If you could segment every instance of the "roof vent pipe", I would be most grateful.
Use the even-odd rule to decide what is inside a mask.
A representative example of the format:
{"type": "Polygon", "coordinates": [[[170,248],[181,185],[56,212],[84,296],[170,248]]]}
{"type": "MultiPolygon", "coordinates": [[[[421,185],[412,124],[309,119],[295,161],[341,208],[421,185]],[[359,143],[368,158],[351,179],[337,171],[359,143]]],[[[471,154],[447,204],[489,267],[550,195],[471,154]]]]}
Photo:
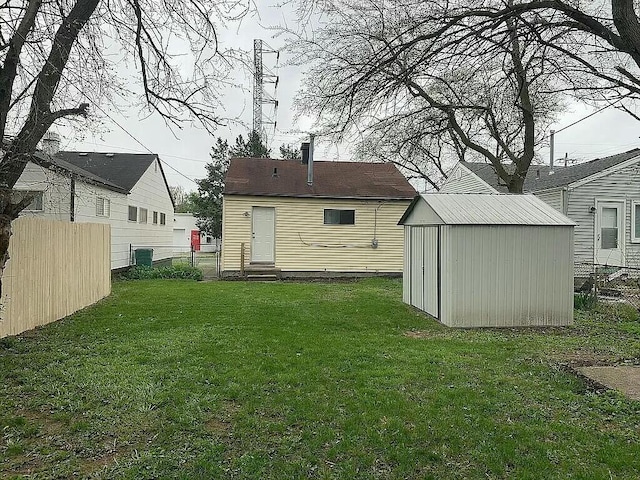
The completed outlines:
{"type": "Polygon", "coordinates": [[[313,160],[314,152],[314,135],[310,133],[309,150],[308,160],[307,177],[307,184],[311,187],[313,184],[313,166],[314,158],[313,160]]]}
{"type": "Polygon", "coordinates": [[[310,146],[309,142],[303,142],[301,146],[301,163],[306,165],[307,163],[308,165],[309,157],[309,150],[310,146]]]}

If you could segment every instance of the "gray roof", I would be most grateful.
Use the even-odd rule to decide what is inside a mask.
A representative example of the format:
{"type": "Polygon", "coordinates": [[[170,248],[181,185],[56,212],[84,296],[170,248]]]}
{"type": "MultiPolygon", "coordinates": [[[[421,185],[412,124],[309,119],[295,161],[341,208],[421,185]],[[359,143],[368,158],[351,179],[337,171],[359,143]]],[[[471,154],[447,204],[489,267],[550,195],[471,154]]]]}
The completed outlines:
{"type": "Polygon", "coordinates": [[[61,160],[89,172],[110,184],[119,186],[129,192],[139,180],[144,173],[157,157],[157,155],[153,154],[112,153],[60,151],[55,154],[54,160],[61,160]]]}
{"type": "Polygon", "coordinates": [[[106,180],[90,172],[68,162],[60,158],[53,157],[47,154],[40,152],[36,152],[33,156],[34,162],[47,168],[58,168],[76,175],[89,183],[103,186],[108,189],[122,193],[128,193],[127,189],[106,180]]]}
{"type": "Polygon", "coordinates": [[[406,211],[399,223],[403,224],[418,201],[424,201],[441,220],[443,225],[506,225],[571,226],[575,223],[533,195],[499,194],[455,194],[423,194],[416,198],[406,211]]]}
{"type": "MultiPolygon", "coordinates": [[[[636,148],[626,152],[570,166],[556,166],[550,175],[551,169],[548,165],[531,165],[526,177],[523,190],[528,193],[562,187],[583,179],[612,167],[635,157],[640,157],[640,149],[636,148]]],[[[487,163],[459,162],[499,192],[507,192],[507,188],[503,181],[498,177],[493,166],[487,163]]]]}

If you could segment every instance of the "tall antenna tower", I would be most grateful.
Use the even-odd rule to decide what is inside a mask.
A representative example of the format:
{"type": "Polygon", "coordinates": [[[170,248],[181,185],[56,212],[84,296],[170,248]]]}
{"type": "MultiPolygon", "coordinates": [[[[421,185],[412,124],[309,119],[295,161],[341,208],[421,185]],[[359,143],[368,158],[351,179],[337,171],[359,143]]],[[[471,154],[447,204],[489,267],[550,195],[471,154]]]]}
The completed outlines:
{"type": "Polygon", "coordinates": [[[277,69],[279,57],[279,52],[266,45],[261,39],[254,39],[254,75],[253,98],[253,131],[258,132],[265,145],[267,137],[265,125],[273,125],[275,134],[276,122],[276,118],[278,103],[276,95],[279,78],[273,71],[265,67],[263,61],[263,54],[276,54],[276,60],[275,65],[277,69]],[[265,116],[263,110],[265,104],[273,105],[273,109],[272,116],[265,116]],[[273,96],[265,91],[265,84],[273,84],[273,96]]]}

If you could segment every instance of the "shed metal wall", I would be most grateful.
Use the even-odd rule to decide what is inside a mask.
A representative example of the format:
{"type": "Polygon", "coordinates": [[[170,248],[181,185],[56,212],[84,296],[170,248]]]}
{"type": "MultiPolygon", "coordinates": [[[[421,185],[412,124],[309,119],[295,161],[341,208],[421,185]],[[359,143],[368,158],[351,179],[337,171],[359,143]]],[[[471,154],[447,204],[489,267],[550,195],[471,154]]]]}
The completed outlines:
{"type": "Polygon", "coordinates": [[[553,325],[558,326],[571,324],[573,317],[573,226],[515,226],[450,225],[442,226],[441,255],[441,312],[440,321],[446,325],[458,327],[500,327],[553,325]]]}

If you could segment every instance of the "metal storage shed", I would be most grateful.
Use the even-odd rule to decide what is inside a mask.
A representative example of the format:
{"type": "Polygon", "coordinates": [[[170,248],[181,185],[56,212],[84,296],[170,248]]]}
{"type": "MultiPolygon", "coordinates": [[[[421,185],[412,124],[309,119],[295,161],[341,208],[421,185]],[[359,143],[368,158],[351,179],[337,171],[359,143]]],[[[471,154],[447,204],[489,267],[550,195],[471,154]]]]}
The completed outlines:
{"type": "Polygon", "coordinates": [[[403,301],[426,312],[447,326],[470,327],[561,326],[571,324],[573,317],[573,231],[576,224],[533,195],[473,194],[425,194],[415,198],[399,222],[404,228],[403,301]]]}

